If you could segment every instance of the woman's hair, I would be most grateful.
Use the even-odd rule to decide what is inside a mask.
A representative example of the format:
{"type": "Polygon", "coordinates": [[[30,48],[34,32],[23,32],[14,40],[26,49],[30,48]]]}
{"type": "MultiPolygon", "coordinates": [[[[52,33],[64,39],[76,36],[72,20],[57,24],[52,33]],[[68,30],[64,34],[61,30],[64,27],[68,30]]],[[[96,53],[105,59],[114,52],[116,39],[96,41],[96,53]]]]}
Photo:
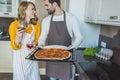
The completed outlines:
{"type": "Polygon", "coordinates": [[[49,0],[49,1],[52,5],[55,1],[57,3],[60,8],[60,0],[49,0]]]}
{"type": "MultiPolygon", "coordinates": [[[[18,15],[17,20],[21,22],[21,21],[25,21],[26,14],[26,10],[29,4],[31,4],[35,7],[34,8],[36,12],[36,8],[34,3],[26,1],[24,1],[20,3],[18,10],[18,15]]],[[[29,23],[35,25],[38,20],[38,18],[36,14],[35,14],[34,18],[31,19],[29,23]]]]}

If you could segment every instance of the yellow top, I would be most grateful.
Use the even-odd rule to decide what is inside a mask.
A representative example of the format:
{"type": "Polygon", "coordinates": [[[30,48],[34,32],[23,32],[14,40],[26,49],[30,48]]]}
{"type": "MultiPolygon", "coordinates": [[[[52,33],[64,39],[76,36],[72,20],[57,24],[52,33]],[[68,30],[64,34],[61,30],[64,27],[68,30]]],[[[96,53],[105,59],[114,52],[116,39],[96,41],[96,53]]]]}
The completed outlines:
{"type": "MultiPolygon", "coordinates": [[[[9,32],[11,43],[11,47],[15,50],[17,50],[21,48],[22,44],[16,45],[15,43],[16,33],[18,32],[16,32],[18,28],[18,26],[21,24],[16,20],[12,22],[9,27],[9,32]]],[[[41,27],[39,22],[38,21],[36,25],[34,25],[35,31],[35,37],[34,41],[37,43],[38,43],[39,35],[40,37],[41,28],[39,27],[41,27]]],[[[30,26],[24,31],[27,33],[31,33],[32,31],[32,26],[30,26]]]]}

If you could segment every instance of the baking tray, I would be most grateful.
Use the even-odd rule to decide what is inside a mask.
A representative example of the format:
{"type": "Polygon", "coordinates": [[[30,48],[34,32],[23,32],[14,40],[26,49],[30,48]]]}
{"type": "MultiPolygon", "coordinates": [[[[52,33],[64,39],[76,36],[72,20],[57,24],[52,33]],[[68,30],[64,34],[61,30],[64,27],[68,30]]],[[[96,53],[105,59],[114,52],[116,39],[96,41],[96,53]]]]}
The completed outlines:
{"type": "Polygon", "coordinates": [[[74,52],[70,50],[67,50],[71,53],[71,57],[67,59],[62,60],[58,60],[46,59],[39,59],[35,58],[34,54],[39,50],[43,50],[42,49],[38,47],[36,48],[27,56],[26,55],[26,59],[37,61],[53,61],[66,62],[71,62],[76,61],[76,57],[74,52]]]}

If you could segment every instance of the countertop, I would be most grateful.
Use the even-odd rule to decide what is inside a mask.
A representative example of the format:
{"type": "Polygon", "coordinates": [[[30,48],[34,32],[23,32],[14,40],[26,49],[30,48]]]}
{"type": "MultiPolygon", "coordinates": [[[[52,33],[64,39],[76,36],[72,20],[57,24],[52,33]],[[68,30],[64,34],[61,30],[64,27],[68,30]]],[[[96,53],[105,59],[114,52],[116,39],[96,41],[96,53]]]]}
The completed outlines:
{"type": "Polygon", "coordinates": [[[120,74],[120,67],[114,64],[110,61],[101,60],[95,57],[85,56],[83,52],[83,50],[75,50],[74,52],[76,55],[76,62],[75,60],[74,64],[76,68],[78,79],[79,80],[120,80],[119,76],[120,74]],[[112,73],[113,72],[115,73],[112,73]]]}
{"type": "Polygon", "coordinates": [[[79,49],[77,50],[73,50],[73,54],[72,54],[73,56],[72,57],[73,61],[69,61],[72,62],[75,66],[76,71],[75,74],[75,80],[77,77],[77,80],[120,80],[119,76],[120,74],[120,68],[118,66],[112,65],[114,64],[110,62],[112,61],[107,61],[101,60],[99,59],[94,56],[90,57],[92,56],[88,56],[84,55],[83,49],[79,49]],[[111,71],[109,71],[109,69],[114,71],[116,73],[111,73],[111,71]],[[118,78],[115,78],[116,77],[118,78]]]}

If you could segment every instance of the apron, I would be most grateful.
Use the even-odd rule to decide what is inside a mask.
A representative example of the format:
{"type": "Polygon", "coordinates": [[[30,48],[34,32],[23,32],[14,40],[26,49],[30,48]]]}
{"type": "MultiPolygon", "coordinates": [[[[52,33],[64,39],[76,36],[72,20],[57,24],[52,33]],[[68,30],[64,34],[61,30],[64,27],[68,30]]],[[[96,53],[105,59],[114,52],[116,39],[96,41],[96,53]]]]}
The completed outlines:
{"type": "Polygon", "coordinates": [[[14,53],[13,56],[13,80],[40,80],[40,76],[39,72],[38,63],[37,61],[32,61],[24,58],[33,50],[28,50],[26,46],[26,45],[28,41],[29,40],[34,41],[34,32],[35,34],[34,30],[35,32],[34,27],[32,24],[32,32],[30,34],[26,33],[25,32],[23,38],[22,42],[22,46],[20,50],[14,50],[13,53],[14,53]]]}
{"type": "MultiPolygon", "coordinates": [[[[65,11],[64,14],[64,21],[52,21],[53,17],[52,15],[51,19],[50,26],[48,37],[48,45],[62,45],[67,46],[71,45],[71,38],[68,32],[66,24],[66,20],[65,11]]],[[[71,62],[47,62],[46,67],[46,73],[49,77],[53,77],[58,78],[64,80],[70,80],[71,76],[71,62]]]]}

